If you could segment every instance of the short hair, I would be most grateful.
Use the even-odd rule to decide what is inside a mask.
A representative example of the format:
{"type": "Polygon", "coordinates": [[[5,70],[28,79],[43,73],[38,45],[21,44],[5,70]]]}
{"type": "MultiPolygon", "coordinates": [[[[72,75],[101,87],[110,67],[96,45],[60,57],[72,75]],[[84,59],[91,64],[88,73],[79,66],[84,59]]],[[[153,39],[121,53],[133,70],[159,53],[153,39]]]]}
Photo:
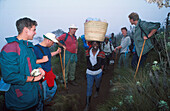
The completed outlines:
{"type": "Polygon", "coordinates": [[[139,20],[139,15],[137,13],[133,12],[128,16],[130,18],[128,19],[133,19],[135,21],[139,20]]]}
{"type": "Polygon", "coordinates": [[[99,45],[100,45],[100,42],[99,41],[91,41],[91,45],[95,42],[99,45]]]}
{"type": "Polygon", "coordinates": [[[111,37],[114,37],[114,33],[111,33],[111,37]]]}
{"type": "Polygon", "coordinates": [[[122,30],[126,30],[127,32],[127,28],[126,27],[122,27],[121,30],[122,32],[122,30]]]}
{"type": "Polygon", "coordinates": [[[23,18],[22,18],[16,21],[16,25],[18,33],[18,34],[22,33],[22,32],[24,28],[25,27],[26,27],[30,29],[31,29],[33,25],[37,26],[38,25],[36,21],[30,19],[30,18],[25,17],[23,18]]]}

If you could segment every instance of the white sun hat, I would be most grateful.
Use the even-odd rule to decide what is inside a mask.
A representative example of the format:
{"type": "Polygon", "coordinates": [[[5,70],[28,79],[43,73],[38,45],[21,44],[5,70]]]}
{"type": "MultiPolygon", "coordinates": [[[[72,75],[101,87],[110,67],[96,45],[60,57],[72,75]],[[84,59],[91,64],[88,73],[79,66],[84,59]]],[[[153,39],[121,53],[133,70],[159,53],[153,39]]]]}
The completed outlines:
{"type": "Polygon", "coordinates": [[[58,39],[57,41],[55,34],[51,33],[45,33],[47,34],[43,35],[43,37],[48,39],[56,43],[58,43],[58,39]]]}
{"type": "Polygon", "coordinates": [[[75,24],[71,24],[69,28],[73,28],[78,29],[78,28],[75,24]]]}

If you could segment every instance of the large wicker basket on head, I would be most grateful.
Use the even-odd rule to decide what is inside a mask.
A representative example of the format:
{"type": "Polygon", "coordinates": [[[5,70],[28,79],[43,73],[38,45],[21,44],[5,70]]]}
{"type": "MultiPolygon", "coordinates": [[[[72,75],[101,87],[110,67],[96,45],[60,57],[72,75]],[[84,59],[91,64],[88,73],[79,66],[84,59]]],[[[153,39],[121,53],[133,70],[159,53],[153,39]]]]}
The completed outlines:
{"type": "Polygon", "coordinates": [[[108,23],[104,22],[96,21],[90,21],[85,23],[84,22],[84,27],[85,39],[88,41],[104,41],[106,32],[107,31],[108,23]]]}

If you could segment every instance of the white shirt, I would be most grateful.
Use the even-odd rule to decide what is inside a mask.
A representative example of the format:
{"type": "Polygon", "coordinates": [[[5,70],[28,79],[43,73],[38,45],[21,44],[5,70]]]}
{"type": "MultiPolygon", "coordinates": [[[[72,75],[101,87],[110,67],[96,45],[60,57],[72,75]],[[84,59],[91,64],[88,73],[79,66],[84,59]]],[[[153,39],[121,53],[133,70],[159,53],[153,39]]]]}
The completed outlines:
{"type": "Polygon", "coordinates": [[[106,53],[112,53],[112,52],[114,49],[113,45],[110,46],[110,42],[108,41],[107,45],[105,42],[101,45],[101,49],[106,53]],[[104,48],[103,46],[104,44],[104,48]]]}
{"type": "MultiPolygon", "coordinates": [[[[90,56],[89,58],[92,65],[93,67],[96,63],[97,65],[97,56],[99,52],[99,48],[97,51],[95,55],[93,55],[92,51],[92,47],[90,50],[90,54],[89,52],[90,56]]],[[[92,75],[96,75],[102,72],[102,69],[100,69],[96,71],[92,71],[88,69],[87,68],[86,73],[92,75]]]]}

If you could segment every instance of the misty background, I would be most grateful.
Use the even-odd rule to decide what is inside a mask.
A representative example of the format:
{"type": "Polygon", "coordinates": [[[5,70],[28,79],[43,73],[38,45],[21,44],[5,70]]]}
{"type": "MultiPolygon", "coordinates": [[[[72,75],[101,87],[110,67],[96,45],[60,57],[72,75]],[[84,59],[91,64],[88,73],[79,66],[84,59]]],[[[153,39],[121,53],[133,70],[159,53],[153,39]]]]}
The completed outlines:
{"type": "Polygon", "coordinates": [[[170,10],[170,8],[166,8],[164,7],[159,9],[156,4],[150,4],[143,0],[28,0],[0,0],[0,40],[1,38],[0,50],[6,43],[5,38],[10,37],[18,35],[17,34],[15,23],[18,19],[24,17],[28,17],[38,22],[37,30],[37,34],[35,36],[34,44],[38,43],[37,40],[42,40],[42,35],[49,32],[53,32],[58,36],[64,32],[68,32],[68,28],[70,24],[74,24],[78,26],[78,29],[75,36],[79,37],[84,34],[84,25],[85,21],[88,17],[104,19],[108,22],[108,29],[106,34],[108,35],[115,32],[115,35],[120,34],[120,29],[125,26],[129,31],[131,26],[129,21],[128,16],[131,12],[137,12],[142,20],[156,22],[160,22],[164,26],[166,16],[170,10]]]}

